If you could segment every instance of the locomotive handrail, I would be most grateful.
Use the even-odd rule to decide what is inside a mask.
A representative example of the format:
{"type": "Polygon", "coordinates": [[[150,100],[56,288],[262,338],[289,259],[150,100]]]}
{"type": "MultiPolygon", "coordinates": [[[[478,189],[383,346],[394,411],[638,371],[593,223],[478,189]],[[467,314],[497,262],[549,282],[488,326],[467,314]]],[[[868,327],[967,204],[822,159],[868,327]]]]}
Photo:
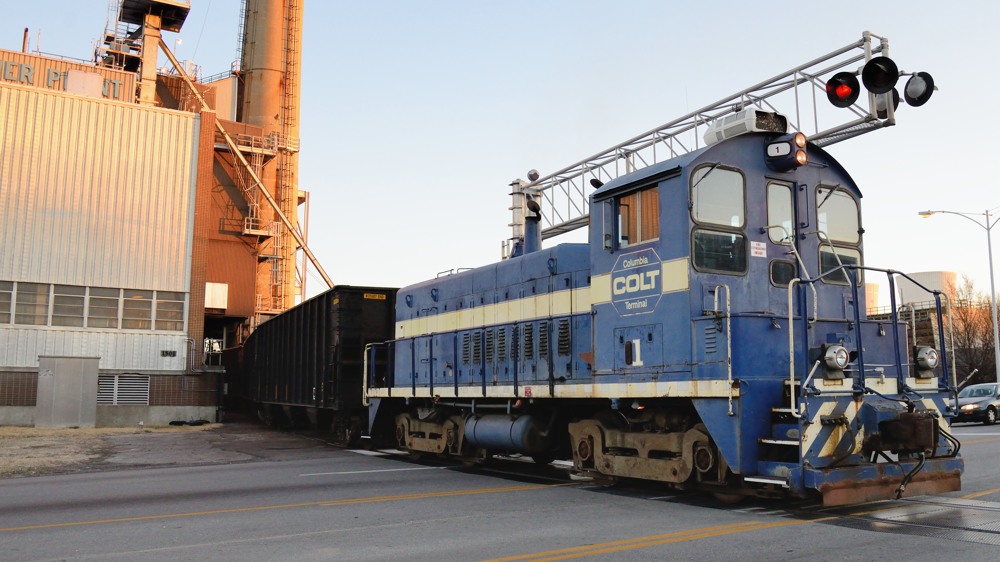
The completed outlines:
{"type": "Polygon", "coordinates": [[[721,284],[714,287],[714,312],[718,317],[719,311],[719,289],[725,288],[726,298],[725,302],[726,308],[726,332],[727,354],[727,372],[728,394],[728,416],[734,416],[732,390],[733,379],[732,360],[731,304],[730,300],[731,296],[728,285],[721,284]]]}
{"type": "MultiPolygon", "coordinates": [[[[367,393],[370,388],[369,370],[374,371],[377,367],[378,362],[376,356],[378,350],[383,348],[388,351],[387,359],[391,359],[393,341],[386,341],[384,342],[375,342],[366,344],[364,348],[363,367],[362,394],[362,404],[366,407],[370,405],[367,393]],[[369,361],[370,357],[372,361],[369,361]]],[[[386,374],[385,388],[387,389],[390,397],[392,394],[392,385],[389,381],[388,372],[386,374]]],[[[372,374],[378,374],[373,372],[372,374]]]]}
{"type": "MultiPolygon", "coordinates": [[[[789,374],[790,396],[790,406],[793,417],[800,418],[801,414],[799,413],[795,403],[795,361],[794,354],[795,350],[794,341],[794,289],[795,285],[804,281],[800,278],[795,278],[789,282],[788,297],[788,322],[789,344],[789,374]]],[[[818,295],[814,281],[806,281],[813,292],[813,314],[811,318],[806,318],[807,324],[811,324],[816,322],[818,315],[818,295]]],[[[806,380],[811,379],[819,363],[817,360],[806,380]]]]}
{"type": "Polygon", "coordinates": [[[805,274],[808,275],[808,270],[797,249],[794,244],[794,236],[782,225],[768,225],[760,228],[761,234],[767,233],[772,229],[780,229],[784,235],[778,244],[788,241],[788,245],[796,259],[800,267],[805,274]]]}
{"type": "MultiPolygon", "coordinates": [[[[769,225],[761,227],[760,232],[765,233],[771,229],[781,229],[785,236],[780,241],[789,240],[789,247],[792,253],[795,257],[803,273],[808,276],[808,270],[797,249],[792,241],[794,237],[783,225],[769,225]]],[[[814,283],[809,282],[809,285],[813,292],[813,302],[814,312],[812,317],[808,319],[809,324],[814,323],[818,314],[818,295],[814,283]]],[[[788,308],[791,312],[791,303],[788,308]]],[[[791,313],[789,318],[791,324],[791,313]]],[[[791,292],[791,288],[788,290],[791,292]]]]}
{"type": "MultiPolygon", "coordinates": [[[[941,291],[929,289],[906,274],[896,270],[877,268],[853,264],[842,264],[823,273],[815,278],[802,281],[812,283],[841,272],[846,276],[852,289],[856,322],[859,322],[858,295],[857,279],[853,273],[847,274],[858,270],[881,272],[887,274],[891,288],[895,285],[891,275],[899,275],[907,279],[923,290],[934,295],[936,304],[935,311],[938,327],[938,339],[939,353],[945,354],[942,363],[942,372],[938,383],[953,393],[957,392],[955,358],[949,349],[954,350],[953,322],[951,300],[949,296],[941,291]],[[949,323],[947,341],[943,324],[943,314],[940,301],[942,296],[948,301],[948,319],[949,323]]],[[[902,391],[909,390],[905,383],[905,374],[902,369],[903,363],[897,354],[896,362],[897,372],[897,380],[902,383],[902,391]]],[[[899,320],[898,311],[893,307],[890,320],[896,330],[896,324],[899,320]]],[[[864,379],[863,362],[859,362],[859,372],[863,389],[864,379]]],[[[858,354],[861,361],[862,347],[859,342],[858,354]]],[[[890,297],[894,304],[895,299],[894,294],[890,297]]],[[[894,333],[898,342],[898,333],[894,333]]],[[[907,362],[907,367],[913,363],[907,362]]]]}
{"type": "Polygon", "coordinates": [[[367,343],[364,348],[363,369],[362,394],[362,404],[366,407],[370,406],[370,402],[368,399],[368,392],[369,388],[368,381],[369,355],[372,351],[373,343],[367,343]]]}

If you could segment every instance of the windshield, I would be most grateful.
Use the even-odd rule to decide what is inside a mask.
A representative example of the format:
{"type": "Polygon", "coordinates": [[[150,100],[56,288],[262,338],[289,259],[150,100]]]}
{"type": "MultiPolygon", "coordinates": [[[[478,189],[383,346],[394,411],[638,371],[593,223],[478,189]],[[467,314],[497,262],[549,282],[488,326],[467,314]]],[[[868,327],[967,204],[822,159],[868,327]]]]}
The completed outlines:
{"type": "Polygon", "coordinates": [[[972,385],[974,386],[967,387],[960,392],[958,396],[959,398],[982,397],[990,397],[996,394],[996,385],[972,385]]]}

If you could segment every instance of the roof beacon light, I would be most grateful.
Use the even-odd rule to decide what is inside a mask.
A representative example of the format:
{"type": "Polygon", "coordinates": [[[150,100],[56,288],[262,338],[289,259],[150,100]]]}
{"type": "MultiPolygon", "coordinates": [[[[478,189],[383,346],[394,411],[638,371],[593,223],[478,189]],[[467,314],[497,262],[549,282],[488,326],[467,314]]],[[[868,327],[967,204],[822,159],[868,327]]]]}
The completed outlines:
{"type": "Polygon", "coordinates": [[[754,107],[743,109],[732,114],[716,119],[710,123],[704,137],[705,142],[709,145],[743,134],[754,132],[769,132],[784,133],[788,132],[788,118],[779,113],[764,111],[754,107]]]}

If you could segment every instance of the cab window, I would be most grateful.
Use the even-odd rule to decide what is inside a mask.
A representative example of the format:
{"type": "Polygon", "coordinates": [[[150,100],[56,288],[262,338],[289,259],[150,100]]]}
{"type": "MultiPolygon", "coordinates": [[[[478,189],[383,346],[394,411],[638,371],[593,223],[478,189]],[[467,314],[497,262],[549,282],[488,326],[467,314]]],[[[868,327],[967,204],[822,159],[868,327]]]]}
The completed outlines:
{"type": "Polygon", "coordinates": [[[822,186],[817,189],[817,217],[819,229],[827,235],[831,241],[857,245],[860,241],[860,235],[858,205],[855,199],[845,190],[822,186]]]}
{"type": "Polygon", "coordinates": [[[697,229],[693,231],[694,255],[694,264],[699,270],[723,273],[743,273],[747,269],[746,246],[746,238],[741,234],[697,229]]]}
{"type": "MultiPolygon", "coordinates": [[[[825,273],[837,268],[841,265],[861,265],[861,255],[859,250],[837,246],[831,249],[829,245],[822,245],[819,250],[820,256],[820,264],[821,272],[825,273]]],[[[847,284],[849,283],[845,269],[824,278],[825,282],[847,284]]],[[[862,283],[862,275],[860,270],[856,270],[858,277],[858,282],[862,283]]]]}
{"type": "Polygon", "coordinates": [[[744,179],[742,173],[717,167],[704,167],[695,171],[692,177],[691,197],[693,218],[696,222],[734,227],[742,227],[744,223],[744,179]]]}
{"type": "Polygon", "coordinates": [[[714,165],[699,168],[691,175],[691,213],[696,226],[692,233],[692,261],[696,270],[732,274],[741,274],[747,271],[747,240],[743,230],[745,223],[745,180],[740,172],[714,165]]]}
{"type": "Polygon", "coordinates": [[[790,184],[775,182],[769,182],[767,189],[768,232],[769,238],[773,243],[786,245],[790,244],[793,233],[793,217],[792,192],[790,184]]]}
{"type": "Polygon", "coordinates": [[[770,280],[772,284],[778,287],[787,287],[797,275],[796,267],[793,262],[784,260],[773,260],[770,264],[770,280]]]}
{"type": "MultiPolygon", "coordinates": [[[[861,232],[858,205],[857,201],[848,191],[829,186],[820,186],[817,190],[817,221],[819,230],[827,236],[820,241],[819,260],[821,273],[826,273],[842,265],[862,265],[862,255],[860,250],[861,232]]],[[[823,279],[829,283],[848,283],[846,272],[842,271],[823,279]]],[[[860,270],[858,271],[858,283],[863,282],[860,270]]]]}
{"type": "Polygon", "coordinates": [[[648,188],[626,194],[619,197],[617,203],[617,217],[618,247],[624,247],[645,242],[659,238],[659,198],[657,185],[648,188]]]}

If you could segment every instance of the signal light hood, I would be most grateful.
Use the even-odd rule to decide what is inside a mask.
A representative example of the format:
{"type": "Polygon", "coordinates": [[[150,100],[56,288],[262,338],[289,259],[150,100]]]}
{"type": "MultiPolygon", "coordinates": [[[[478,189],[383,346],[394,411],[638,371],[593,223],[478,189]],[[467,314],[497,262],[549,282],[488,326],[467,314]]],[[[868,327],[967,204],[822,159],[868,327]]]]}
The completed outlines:
{"type": "Polygon", "coordinates": [[[921,106],[929,100],[935,88],[933,79],[931,75],[925,72],[917,72],[911,76],[905,85],[903,95],[907,104],[916,107],[921,106]]]}
{"type": "Polygon", "coordinates": [[[881,94],[886,93],[893,89],[899,78],[899,71],[895,62],[887,57],[883,56],[874,58],[867,62],[861,72],[862,82],[869,91],[875,94],[881,94]]]}

